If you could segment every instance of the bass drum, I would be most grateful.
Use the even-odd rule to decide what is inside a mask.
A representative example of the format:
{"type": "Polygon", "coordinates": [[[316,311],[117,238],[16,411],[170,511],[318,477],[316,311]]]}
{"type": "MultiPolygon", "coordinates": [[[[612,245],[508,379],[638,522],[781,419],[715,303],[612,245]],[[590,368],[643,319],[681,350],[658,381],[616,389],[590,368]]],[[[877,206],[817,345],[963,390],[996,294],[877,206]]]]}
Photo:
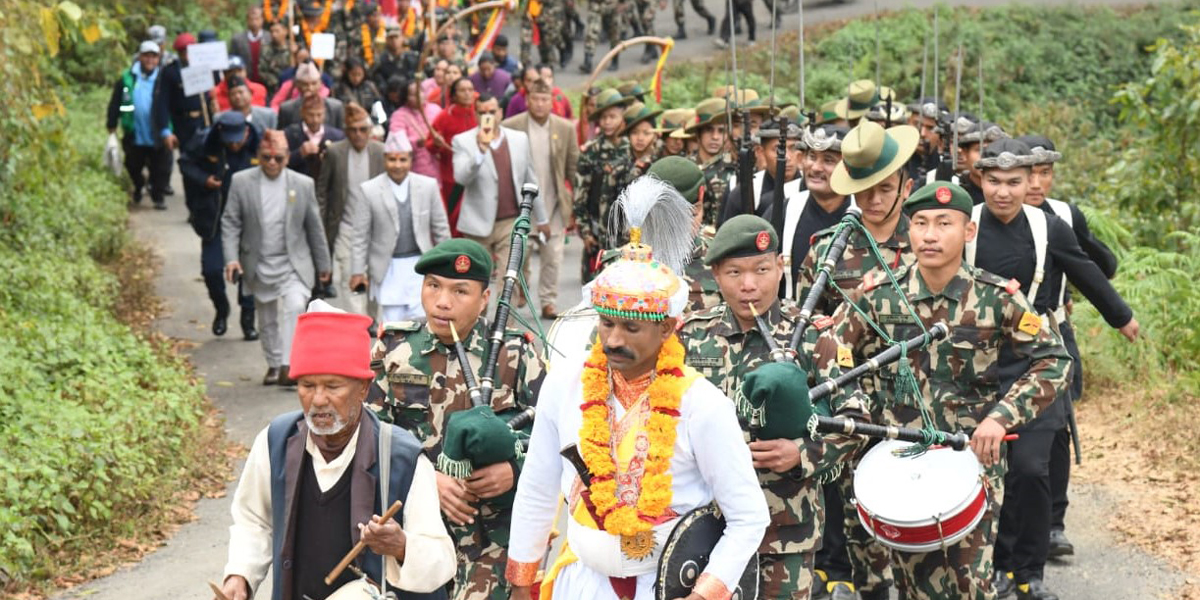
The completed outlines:
{"type": "Polygon", "coordinates": [[[978,524],[987,510],[987,489],[981,464],[971,450],[957,451],[947,447],[933,448],[917,456],[902,456],[899,451],[912,446],[908,441],[888,440],[880,442],[865,454],[854,473],[853,486],[857,513],[865,528],[881,544],[902,552],[916,553],[931,552],[956,543],[966,537],[978,524]]]}
{"type": "Polygon", "coordinates": [[[373,584],[368,582],[364,577],[356,580],[349,582],[340,587],[328,596],[326,600],[372,600],[395,599],[395,595],[390,591],[385,595],[381,595],[378,587],[373,584]]]}
{"type": "Polygon", "coordinates": [[[586,358],[595,339],[598,315],[588,302],[581,302],[580,304],[560,315],[551,326],[547,334],[548,343],[545,352],[547,370],[554,368],[554,364],[582,364],[586,358]]]}

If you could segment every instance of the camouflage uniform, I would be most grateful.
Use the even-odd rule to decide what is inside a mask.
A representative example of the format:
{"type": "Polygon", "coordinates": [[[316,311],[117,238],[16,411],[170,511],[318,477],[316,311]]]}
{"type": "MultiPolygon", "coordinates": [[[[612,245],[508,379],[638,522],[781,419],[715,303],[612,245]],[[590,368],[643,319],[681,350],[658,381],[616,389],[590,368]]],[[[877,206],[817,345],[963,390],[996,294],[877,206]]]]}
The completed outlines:
{"type": "MultiPolygon", "coordinates": [[[[795,440],[801,447],[801,462],[787,474],[759,469],[759,478],[771,515],[771,523],[759,548],[762,584],[759,595],[764,598],[808,598],[811,592],[813,556],[818,547],[824,514],[818,475],[833,472],[857,445],[852,439],[831,437],[829,442],[815,442],[804,439],[795,440]]],[[[743,332],[732,310],[724,303],[686,317],[679,334],[686,347],[686,363],[701,373],[731,399],[737,395],[745,376],[769,360],[769,348],[758,328],[743,332]]],[[[779,345],[785,347],[789,344],[800,310],[788,300],[775,302],[763,317],[779,345]]],[[[834,403],[839,416],[863,417],[861,397],[856,395],[834,403]]],[[[747,423],[741,422],[746,441],[752,440],[747,423]]],[[[828,376],[837,376],[837,367],[834,363],[828,376]]],[[[817,371],[802,364],[810,374],[817,371]]]]}
{"type": "Polygon", "coordinates": [[[620,32],[621,15],[617,13],[622,2],[610,0],[589,0],[584,49],[586,55],[594,55],[597,43],[599,42],[602,28],[611,48],[621,41],[620,32]]]}
{"type": "MultiPolygon", "coordinates": [[[[673,0],[674,19],[678,28],[683,28],[685,25],[684,4],[684,0],[673,0]]],[[[712,20],[716,18],[709,12],[703,4],[702,0],[691,0],[691,4],[694,10],[698,15],[707,20],[712,20]]]]}
{"type": "Polygon", "coordinates": [[[691,260],[685,267],[682,279],[689,285],[689,311],[696,312],[711,308],[722,302],[722,297],[712,271],[702,263],[715,232],[712,227],[704,227],[695,239],[695,244],[691,260]]]}
{"type": "MultiPolygon", "coordinates": [[[[928,424],[944,431],[972,430],[990,416],[1009,430],[1033,419],[1049,405],[1064,386],[1071,358],[1048,323],[1040,320],[1017,286],[965,263],[939,294],[927,289],[916,267],[901,266],[896,273],[898,284],[926,328],[941,320],[950,326],[949,338],[910,354],[909,361],[924,403],[933,422],[928,424]],[[1027,371],[1001,396],[998,361],[1002,348],[1031,363],[1027,371]]],[[[900,574],[900,596],[915,600],[950,597],[983,600],[995,598],[992,582],[992,552],[1003,489],[1004,461],[987,470],[988,508],[981,522],[967,537],[940,553],[893,553],[893,561],[900,574]]],[[[863,317],[845,303],[829,319],[818,321],[820,335],[813,355],[818,365],[836,362],[838,350],[849,349],[856,364],[887,347],[863,317]]],[[[863,283],[863,295],[853,303],[895,340],[907,339],[920,333],[893,286],[870,274],[863,283]]],[[[871,412],[873,422],[920,428],[926,425],[912,398],[898,397],[895,371],[885,369],[876,376],[878,385],[871,412]]]]}
{"type": "MultiPolygon", "coordinates": [[[[423,321],[404,321],[385,324],[380,340],[375,343],[372,358],[383,361],[382,373],[368,395],[368,403],[384,420],[397,424],[414,434],[422,443],[426,456],[435,464],[440,453],[443,431],[451,413],[472,407],[467,386],[452,346],[442,344],[423,321]]],[[[503,600],[510,596],[504,578],[512,497],[511,493],[479,503],[475,524],[464,526],[446,523],[456,543],[459,567],[455,580],[454,600],[503,600]]],[[[531,342],[517,331],[510,331],[505,344],[505,352],[497,367],[497,386],[491,404],[500,419],[510,418],[534,403],[544,375],[543,365],[531,342]]],[[[487,333],[486,320],[480,319],[462,341],[477,378],[483,363],[487,333]]],[[[518,432],[518,437],[527,441],[532,428],[531,424],[518,432]]],[[[518,475],[524,456],[518,456],[515,467],[518,475]]]]}
{"type": "Polygon", "coordinates": [[[267,39],[261,48],[258,71],[260,78],[271,96],[278,90],[280,84],[279,75],[291,66],[291,55],[286,44],[277,47],[267,39]]]}
{"type": "MultiPolygon", "coordinates": [[[[606,248],[614,248],[624,244],[628,239],[609,239],[610,207],[614,204],[620,192],[622,183],[620,178],[627,169],[630,154],[628,140],[621,137],[615,144],[602,136],[588,142],[583,148],[578,159],[575,184],[574,214],[581,235],[591,235],[599,243],[601,251],[606,248]]],[[[591,278],[585,277],[585,282],[591,278]]]]}
{"type": "MultiPolygon", "coordinates": [[[[884,593],[893,583],[889,549],[876,542],[863,526],[853,505],[852,470],[846,469],[835,483],[845,506],[843,513],[846,546],[853,569],[854,587],[865,597],[884,593]]],[[[851,298],[855,298],[865,275],[870,272],[876,281],[887,281],[887,276],[870,248],[870,243],[861,231],[856,231],[850,235],[845,251],[830,274],[830,282],[851,298]]],[[[816,238],[801,266],[797,280],[797,297],[802,303],[814,284],[819,264],[828,250],[837,227],[817,232],[816,238]]],[[[894,270],[913,261],[908,239],[908,217],[902,214],[891,236],[877,245],[888,269],[894,270]]],[[[814,314],[830,315],[843,301],[842,293],[827,284],[815,308],[814,314]]],[[[865,389],[869,391],[879,388],[868,376],[865,389]]]]}
{"type": "Polygon", "coordinates": [[[560,50],[564,44],[565,11],[562,0],[540,0],[537,17],[531,15],[528,8],[521,8],[521,40],[519,54],[519,59],[522,65],[533,65],[539,62],[555,65],[560,63],[560,50]],[[534,30],[535,24],[538,31],[538,49],[540,61],[533,61],[531,49],[534,45],[534,30]]]}
{"type": "Polygon", "coordinates": [[[729,181],[736,174],[737,166],[736,158],[729,153],[722,153],[703,164],[699,164],[704,176],[707,190],[704,199],[704,209],[703,224],[715,226],[725,197],[729,190],[729,181]]]}
{"type": "Polygon", "coordinates": [[[326,61],[324,71],[330,74],[336,81],[342,78],[345,61],[351,57],[363,58],[363,42],[362,27],[367,21],[367,12],[363,3],[359,2],[349,12],[344,9],[332,11],[328,32],[336,35],[335,55],[333,61],[326,61]]]}
{"type": "Polygon", "coordinates": [[[654,20],[656,12],[656,6],[657,0],[633,0],[633,5],[630,9],[627,16],[631,23],[636,20],[638,24],[637,29],[640,29],[640,35],[647,36],[654,36],[654,20]]]}
{"type": "Polygon", "coordinates": [[[632,147],[629,147],[629,154],[623,169],[617,177],[619,183],[618,190],[622,190],[639,177],[646,174],[653,163],[663,156],[663,147],[660,141],[656,141],[646,157],[639,160],[634,160],[632,147]]]}

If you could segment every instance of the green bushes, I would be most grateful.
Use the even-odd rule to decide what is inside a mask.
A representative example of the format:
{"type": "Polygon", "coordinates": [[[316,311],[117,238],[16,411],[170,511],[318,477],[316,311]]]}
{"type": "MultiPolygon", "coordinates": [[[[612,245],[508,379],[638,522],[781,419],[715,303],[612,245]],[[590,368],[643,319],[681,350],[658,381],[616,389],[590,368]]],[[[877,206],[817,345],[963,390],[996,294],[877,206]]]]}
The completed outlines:
{"type": "Polygon", "coordinates": [[[111,312],[118,282],[100,263],[115,260],[126,239],[127,195],[98,164],[106,132],[97,114],[108,98],[106,89],[67,101],[69,119],[50,117],[38,123],[42,142],[11,147],[0,209],[0,265],[6,281],[0,288],[0,330],[5,334],[0,349],[0,538],[0,566],[13,589],[41,580],[61,569],[55,554],[89,547],[97,540],[138,531],[169,495],[187,483],[203,409],[203,389],[193,383],[186,363],[134,334],[111,312]]]}

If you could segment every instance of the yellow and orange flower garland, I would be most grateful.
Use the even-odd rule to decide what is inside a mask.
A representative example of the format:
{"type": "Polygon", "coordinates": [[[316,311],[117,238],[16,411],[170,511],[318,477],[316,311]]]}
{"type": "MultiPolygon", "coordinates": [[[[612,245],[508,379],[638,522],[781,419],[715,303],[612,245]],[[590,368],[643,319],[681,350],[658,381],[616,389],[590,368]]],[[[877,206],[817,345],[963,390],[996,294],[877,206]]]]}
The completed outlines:
{"type": "Polygon", "coordinates": [[[329,25],[332,12],[332,8],[333,0],[326,0],[324,8],[317,25],[311,30],[308,28],[307,19],[301,19],[301,28],[305,41],[306,47],[311,49],[312,45],[311,37],[315,33],[322,33],[326,31],[329,25]]]}
{"type": "Polygon", "coordinates": [[[377,37],[384,37],[385,29],[383,26],[379,27],[375,35],[372,35],[369,24],[365,23],[361,27],[361,34],[363,42],[363,55],[366,68],[369,69],[374,63],[374,50],[373,46],[377,37]]]}
{"type": "Polygon", "coordinates": [[[263,0],[263,11],[264,21],[268,23],[275,22],[276,18],[283,19],[288,14],[289,2],[288,0],[281,0],[277,17],[272,10],[271,0],[263,0]]]}
{"type": "Polygon", "coordinates": [[[646,534],[669,507],[672,499],[672,477],[669,472],[676,436],[676,423],[686,382],[684,378],[684,350],[677,337],[672,336],[661,348],[656,365],[656,377],[647,390],[651,410],[645,430],[650,444],[647,452],[637,505],[631,506],[617,502],[616,467],[611,445],[609,396],[611,392],[606,358],[599,343],[594,344],[583,374],[583,418],[580,432],[581,454],[592,475],[591,499],[606,531],[624,538],[646,534]]]}

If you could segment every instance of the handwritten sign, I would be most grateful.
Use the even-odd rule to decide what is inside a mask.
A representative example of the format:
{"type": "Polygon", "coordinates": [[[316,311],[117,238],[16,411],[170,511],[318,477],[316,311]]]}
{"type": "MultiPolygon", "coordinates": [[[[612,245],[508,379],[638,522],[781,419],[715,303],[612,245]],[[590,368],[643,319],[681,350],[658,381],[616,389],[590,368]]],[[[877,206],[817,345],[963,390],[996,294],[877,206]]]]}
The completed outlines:
{"type": "Polygon", "coordinates": [[[225,43],[221,41],[198,43],[189,45],[187,51],[188,64],[193,67],[202,68],[212,71],[225,70],[228,66],[228,55],[225,43]]]}
{"type": "Polygon", "coordinates": [[[313,59],[323,60],[328,59],[333,59],[335,55],[336,37],[334,34],[324,33],[316,33],[311,36],[312,41],[311,48],[311,55],[313,59]]]}
{"type": "Polygon", "coordinates": [[[215,85],[211,69],[204,67],[200,67],[193,65],[181,68],[181,77],[185,96],[192,96],[197,95],[212,89],[215,85]]]}

